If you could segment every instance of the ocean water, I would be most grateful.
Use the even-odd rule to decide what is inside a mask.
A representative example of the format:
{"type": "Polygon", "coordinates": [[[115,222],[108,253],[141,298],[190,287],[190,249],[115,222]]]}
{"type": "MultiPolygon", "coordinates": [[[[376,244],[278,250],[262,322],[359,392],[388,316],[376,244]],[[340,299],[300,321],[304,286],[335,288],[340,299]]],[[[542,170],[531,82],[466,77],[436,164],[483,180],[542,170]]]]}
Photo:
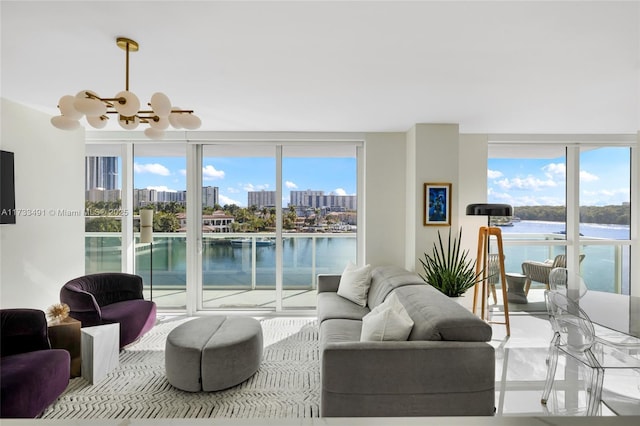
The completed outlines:
{"type": "MultiPolygon", "coordinates": [[[[611,239],[616,240],[628,240],[630,236],[630,227],[622,225],[588,224],[581,224],[579,229],[583,243],[580,247],[580,253],[585,255],[584,259],[581,264],[580,273],[588,288],[599,291],[629,293],[630,273],[630,253],[628,245],[619,246],[613,245],[597,245],[589,244],[589,240],[611,239]]],[[[564,233],[566,228],[564,223],[541,221],[523,221],[514,222],[513,226],[501,227],[505,244],[505,267],[508,272],[521,272],[521,263],[525,260],[536,260],[541,261],[554,258],[558,254],[564,254],[566,249],[562,246],[529,246],[509,245],[509,240],[525,238],[532,238],[532,234],[549,239],[559,240],[566,239],[564,233]]]]}
{"type": "MultiPolygon", "coordinates": [[[[275,245],[257,247],[255,255],[256,268],[255,281],[252,270],[252,251],[250,247],[237,247],[206,239],[203,248],[203,283],[206,288],[273,288],[275,280],[275,245]]],[[[340,273],[348,261],[356,262],[356,235],[335,237],[320,234],[316,236],[288,238],[283,242],[284,286],[290,289],[311,287],[318,273],[340,273]]],[[[609,239],[620,240],[629,239],[629,226],[585,224],[579,228],[586,240],[579,250],[586,255],[581,265],[581,274],[590,289],[603,291],[629,293],[629,246],[589,245],[588,239],[609,239]]],[[[505,245],[505,272],[522,272],[521,265],[524,260],[545,261],[565,252],[564,246],[528,245],[511,245],[510,241],[523,238],[540,239],[564,239],[565,224],[556,222],[520,221],[509,227],[502,227],[505,245]]],[[[153,256],[153,285],[184,290],[186,284],[186,238],[182,235],[161,234],[154,237],[153,256]]],[[[119,237],[92,237],[87,235],[87,273],[120,269],[119,237]],[[105,245],[110,246],[111,250],[105,250],[105,245]]],[[[151,259],[149,249],[143,249],[136,253],[136,270],[148,282],[151,259]]]]}

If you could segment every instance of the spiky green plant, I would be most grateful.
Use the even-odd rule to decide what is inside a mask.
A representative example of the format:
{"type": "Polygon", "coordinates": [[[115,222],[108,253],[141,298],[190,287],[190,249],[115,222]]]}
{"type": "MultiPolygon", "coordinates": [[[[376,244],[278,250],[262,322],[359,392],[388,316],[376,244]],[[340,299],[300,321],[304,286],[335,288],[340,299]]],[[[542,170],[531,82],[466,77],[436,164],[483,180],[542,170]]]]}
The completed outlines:
{"type": "Polygon", "coordinates": [[[434,241],[432,254],[424,253],[424,259],[419,259],[424,270],[424,274],[419,274],[424,281],[437,289],[446,295],[452,297],[456,297],[460,296],[477,283],[482,281],[482,271],[476,273],[475,268],[476,262],[468,258],[468,250],[462,251],[460,246],[462,235],[462,229],[460,228],[458,237],[452,240],[451,231],[449,227],[448,244],[445,250],[439,230],[438,233],[438,246],[434,241]]]}

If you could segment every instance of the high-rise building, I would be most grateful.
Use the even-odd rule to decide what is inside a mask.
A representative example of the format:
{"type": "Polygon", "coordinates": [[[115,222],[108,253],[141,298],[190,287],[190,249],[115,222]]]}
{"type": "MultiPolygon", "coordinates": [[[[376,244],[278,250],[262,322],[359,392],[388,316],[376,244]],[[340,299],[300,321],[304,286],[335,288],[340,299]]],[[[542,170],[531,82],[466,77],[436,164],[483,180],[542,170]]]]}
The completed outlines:
{"type": "Polygon", "coordinates": [[[310,190],[309,188],[308,190],[298,191],[290,191],[290,206],[304,206],[311,207],[310,201],[310,197],[315,197],[324,195],[324,191],[310,190]]]}
{"type": "Polygon", "coordinates": [[[247,207],[254,206],[260,209],[267,207],[274,207],[276,204],[276,191],[267,191],[263,190],[261,191],[248,191],[248,202],[247,207]]]}
{"type": "Polygon", "coordinates": [[[86,191],[98,188],[101,188],[105,190],[112,190],[119,189],[118,180],[118,157],[103,157],[87,156],[85,162],[85,189],[86,191]]]}
{"type": "Polygon", "coordinates": [[[202,207],[214,207],[218,202],[218,192],[219,188],[212,186],[207,186],[202,188],[202,207]]]}

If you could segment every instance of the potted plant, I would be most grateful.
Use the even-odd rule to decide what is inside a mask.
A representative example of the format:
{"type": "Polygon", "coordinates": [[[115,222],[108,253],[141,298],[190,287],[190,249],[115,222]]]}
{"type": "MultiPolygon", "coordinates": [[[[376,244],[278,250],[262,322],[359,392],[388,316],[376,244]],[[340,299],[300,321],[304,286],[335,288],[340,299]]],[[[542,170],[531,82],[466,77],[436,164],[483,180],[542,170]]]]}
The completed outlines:
{"type": "Polygon", "coordinates": [[[438,245],[434,241],[432,254],[424,253],[424,259],[419,259],[424,270],[424,274],[419,274],[424,281],[437,289],[449,297],[458,297],[463,295],[466,291],[477,283],[482,281],[482,270],[477,274],[475,270],[476,262],[468,258],[468,250],[462,251],[460,245],[462,233],[462,229],[460,229],[458,237],[452,240],[451,229],[449,227],[448,244],[445,250],[439,230],[438,233],[438,245]]]}

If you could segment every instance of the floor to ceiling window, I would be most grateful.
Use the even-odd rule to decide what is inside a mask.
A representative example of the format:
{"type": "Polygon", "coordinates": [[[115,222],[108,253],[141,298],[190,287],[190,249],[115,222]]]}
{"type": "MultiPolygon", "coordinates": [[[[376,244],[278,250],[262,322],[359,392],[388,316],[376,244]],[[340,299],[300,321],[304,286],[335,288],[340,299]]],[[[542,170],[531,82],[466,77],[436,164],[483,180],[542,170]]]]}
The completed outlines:
{"type": "Polygon", "coordinates": [[[116,145],[99,145],[87,145],[85,161],[85,270],[86,274],[104,272],[120,272],[122,262],[121,249],[122,241],[122,217],[128,213],[123,210],[121,195],[122,184],[121,173],[122,165],[120,147],[116,145]]]}
{"type": "MultiPolygon", "coordinates": [[[[488,201],[514,205],[514,217],[502,218],[494,223],[501,226],[505,243],[505,266],[508,272],[525,272],[524,264],[530,262],[542,262],[549,265],[561,263],[569,245],[573,245],[579,255],[579,272],[590,289],[627,294],[630,290],[630,232],[631,156],[629,147],[608,147],[574,144],[580,155],[570,156],[570,144],[490,144],[488,164],[488,201]],[[572,227],[579,216],[578,234],[574,240],[568,240],[566,231],[572,227]],[[572,217],[571,211],[579,212],[572,217]]],[[[544,276],[531,284],[544,288],[544,276]]]]}
{"type": "Polygon", "coordinates": [[[201,309],[311,309],[315,307],[315,278],[318,273],[340,273],[348,261],[356,261],[357,198],[356,189],[356,148],[354,144],[304,144],[270,143],[205,144],[202,148],[201,176],[202,232],[202,276],[201,309]]]}
{"type": "Polygon", "coordinates": [[[135,273],[143,277],[145,294],[155,302],[159,308],[186,309],[186,206],[186,144],[157,143],[145,142],[135,144],[133,148],[133,205],[135,244],[135,273]],[[153,236],[152,243],[140,242],[140,209],[153,209],[153,236]]]}

